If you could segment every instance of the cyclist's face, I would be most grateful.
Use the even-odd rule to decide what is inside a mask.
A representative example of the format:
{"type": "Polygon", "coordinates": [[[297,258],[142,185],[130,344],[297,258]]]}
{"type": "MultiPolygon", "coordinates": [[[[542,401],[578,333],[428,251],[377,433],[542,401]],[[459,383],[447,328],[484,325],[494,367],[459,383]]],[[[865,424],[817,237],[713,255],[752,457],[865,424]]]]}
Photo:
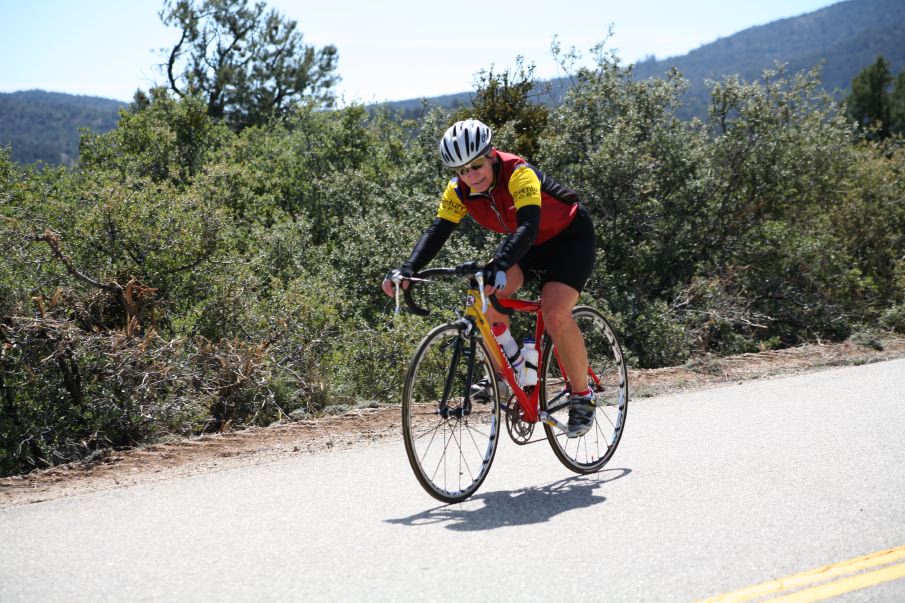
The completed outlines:
{"type": "Polygon", "coordinates": [[[489,157],[482,157],[469,164],[469,169],[463,174],[459,171],[458,176],[472,191],[477,193],[486,192],[491,186],[493,182],[493,160],[489,157]],[[476,164],[481,165],[478,168],[476,164]]]}

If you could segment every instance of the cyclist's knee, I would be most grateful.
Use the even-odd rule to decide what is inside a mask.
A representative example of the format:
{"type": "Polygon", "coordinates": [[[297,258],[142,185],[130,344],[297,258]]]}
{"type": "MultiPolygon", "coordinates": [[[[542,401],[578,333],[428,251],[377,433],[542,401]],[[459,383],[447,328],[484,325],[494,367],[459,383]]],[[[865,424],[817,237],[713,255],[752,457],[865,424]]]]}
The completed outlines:
{"type": "Polygon", "coordinates": [[[559,307],[556,306],[543,309],[545,325],[548,331],[555,335],[574,326],[575,324],[572,314],[572,308],[568,306],[559,307]]]}

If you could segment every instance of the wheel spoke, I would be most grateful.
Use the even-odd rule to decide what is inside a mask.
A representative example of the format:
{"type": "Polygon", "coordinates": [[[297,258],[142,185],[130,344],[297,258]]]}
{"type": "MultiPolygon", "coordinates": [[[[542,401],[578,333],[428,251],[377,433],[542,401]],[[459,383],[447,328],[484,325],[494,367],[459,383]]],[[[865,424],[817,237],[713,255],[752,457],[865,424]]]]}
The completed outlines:
{"type": "Polygon", "coordinates": [[[479,434],[479,436],[489,437],[488,434],[485,434],[473,428],[469,425],[466,425],[468,434],[475,449],[478,455],[482,454],[481,446],[475,436],[475,433],[479,434]]]}
{"type": "MultiPolygon", "coordinates": [[[[628,390],[627,376],[620,347],[614,331],[604,317],[594,310],[586,307],[575,307],[573,314],[585,340],[590,365],[588,380],[595,394],[594,426],[589,432],[578,438],[568,438],[565,434],[548,425],[544,426],[549,441],[558,458],[570,469],[579,473],[587,473],[596,471],[603,467],[613,454],[621,437],[627,408],[628,390]],[[612,403],[604,398],[612,398],[612,403]]],[[[564,424],[568,421],[568,400],[564,398],[563,388],[565,381],[560,364],[556,358],[552,343],[547,339],[547,348],[544,352],[544,373],[541,394],[541,407],[564,424]]]]}
{"type": "MultiPolygon", "coordinates": [[[[432,430],[429,433],[431,437],[429,441],[425,447],[424,446],[424,450],[421,461],[422,459],[422,462],[429,452],[434,441],[434,439],[441,426],[438,422],[438,425],[432,430]]],[[[419,440],[423,436],[419,436],[419,440]]],[[[423,435],[428,435],[427,433],[423,435]]]]}
{"type": "Polygon", "coordinates": [[[446,502],[460,501],[471,495],[485,478],[496,450],[499,427],[499,404],[496,399],[486,403],[471,403],[467,413],[465,406],[466,383],[492,377],[493,372],[486,349],[480,339],[473,343],[462,335],[461,325],[451,324],[435,328],[422,341],[409,367],[403,398],[403,432],[410,463],[421,485],[433,496],[446,502]],[[449,414],[447,419],[438,413],[441,399],[446,401],[443,407],[449,414]],[[473,362],[473,374],[469,377],[469,362],[473,362]]]}

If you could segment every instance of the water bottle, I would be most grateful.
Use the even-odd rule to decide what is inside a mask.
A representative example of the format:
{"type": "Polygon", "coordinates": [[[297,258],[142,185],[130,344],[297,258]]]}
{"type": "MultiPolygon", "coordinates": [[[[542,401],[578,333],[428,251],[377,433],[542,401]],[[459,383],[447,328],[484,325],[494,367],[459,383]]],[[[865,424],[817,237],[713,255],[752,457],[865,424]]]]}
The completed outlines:
{"type": "Polygon", "coordinates": [[[533,337],[526,337],[524,340],[524,345],[522,349],[522,355],[524,359],[522,372],[521,385],[524,387],[536,385],[538,379],[537,374],[537,370],[539,354],[533,337]]]}
{"type": "Polygon", "coordinates": [[[492,331],[496,339],[501,346],[509,361],[517,378],[520,376],[523,362],[523,357],[517,342],[513,337],[508,327],[505,323],[493,323],[492,327],[492,331]]]}

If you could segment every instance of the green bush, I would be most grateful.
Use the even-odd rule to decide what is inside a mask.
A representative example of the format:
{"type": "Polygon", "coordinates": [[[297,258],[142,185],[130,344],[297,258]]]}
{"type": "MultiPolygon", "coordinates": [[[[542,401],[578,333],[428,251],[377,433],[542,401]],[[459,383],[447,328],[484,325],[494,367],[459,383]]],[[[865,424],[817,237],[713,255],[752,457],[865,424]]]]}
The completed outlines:
{"type": "MultiPolygon", "coordinates": [[[[331,405],[399,401],[406,362],[418,341],[461,298],[460,286],[432,287],[424,301],[436,312],[428,319],[393,314],[393,302],[378,289],[386,271],[403,263],[420,234],[435,216],[438,199],[451,175],[437,160],[437,139],[457,115],[433,106],[418,121],[401,121],[389,112],[356,106],[330,112],[303,104],[279,121],[234,132],[209,118],[197,98],[174,99],[156,90],[148,103],[130,110],[111,133],[83,136],[81,164],[74,169],[19,168],[0,149],[0,472],[13,473],[88,456],[105,448],[137,445],[166,435],[228,429],[328,411],[331,405]]],[[[578,191],[595,220],[599,259],[581,300],[604,309],[622,336],[627,359],[644,368],[686,363],[692,355],[740,353],[815,340],[840,340],[878,326],[905,333],[905,149],[900,141],[861,142],[834,100],[818,91],[819,74],[770,71],[755,83],[728,78],[713,84],[711,109],[707,121],[682,121],[675,116],[686,83],[677,72],[661,79],[639,80],[613,56],[599,51],[593,67],[574,74],[575,84],[558,105],[537,106],[530,71],[484,74],[470,114],[489,120],[500,148],[525,152],[541,170],[578,191]]],[[[464,220],[432,265],[488,259],[500,237],[464,220]]]]}
{"type": "Polygon", "coordinates": [[[685,328],[681,322],[668,307],[666,303],[658,300],[645,305],[630,324],[626,339],[628,345],[640,368],[650,368],[682,364],[689,358],[690,348],[685,328]]]}

